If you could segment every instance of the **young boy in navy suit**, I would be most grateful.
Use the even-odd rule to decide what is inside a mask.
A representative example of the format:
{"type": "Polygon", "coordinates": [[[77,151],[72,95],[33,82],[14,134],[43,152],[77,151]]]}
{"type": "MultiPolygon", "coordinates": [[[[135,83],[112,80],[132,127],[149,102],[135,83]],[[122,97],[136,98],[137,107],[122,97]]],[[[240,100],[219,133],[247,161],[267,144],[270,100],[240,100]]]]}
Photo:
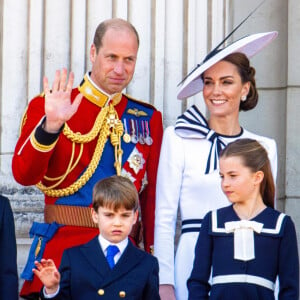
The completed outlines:
{"type": "Polygon", "coordinates": [[[93,206],[91,210],[93,221],[98,224],[100,235],[85,244],[65,250],[58,271],[52,259],[43,259],[39,262],[35,262],[36,267],[33,271],[40,279],[44,285],[41,294],[41,298],[77,300],[88,299],[116,299],[123,298],[130,299],[151,300],[160,299],[158,289],[159,284],[158,275],[158,263],[156,258],[134,246],[127,237],[138,218],[138,195],[135,187],[129,179],[119,176],[114,176],[100,180],[94,187],[93,194],[93,206]],[[110,261],[108,257],[111,248],[116,249],[110,261]]]}

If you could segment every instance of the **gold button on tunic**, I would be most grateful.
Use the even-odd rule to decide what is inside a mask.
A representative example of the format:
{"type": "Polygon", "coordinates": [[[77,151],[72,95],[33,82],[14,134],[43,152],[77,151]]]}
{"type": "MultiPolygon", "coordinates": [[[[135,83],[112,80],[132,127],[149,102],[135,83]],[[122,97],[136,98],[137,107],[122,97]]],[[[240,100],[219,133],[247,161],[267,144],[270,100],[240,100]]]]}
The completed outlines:
{"type": "Polygon", "coordinates": [[[98,295],[103,296],[105,292],[104,291],[103,289],[99,289],[98,291],[98,295]]]}
{"type": "Polygon", "coordinates": [[[120,291],[119,294],[120,298],[125,298],[126,294],[125,291],[120,291]]]}

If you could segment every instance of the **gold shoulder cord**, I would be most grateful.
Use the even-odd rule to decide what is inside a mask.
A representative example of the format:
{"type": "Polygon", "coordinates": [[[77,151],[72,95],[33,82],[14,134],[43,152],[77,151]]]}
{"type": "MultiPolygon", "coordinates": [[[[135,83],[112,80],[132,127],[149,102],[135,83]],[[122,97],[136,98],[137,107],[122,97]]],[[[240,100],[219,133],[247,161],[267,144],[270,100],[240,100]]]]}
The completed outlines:
{"type": "Polygon", "coordinates": [[[71,195],[78,191],[83,186],[84,186],[94,173],[101,159],[106,141],[107,141],[108,135],[115,150],[115,161],[114,165],[117,175],[121,175],[122,157],[123,152],[121,148],[121,137],[124,131],[122,122],[119,120],[118,115],[112,104],[102,108],[97,117],[94,125],[90,132],[86,134],[74,133],[66,123],[64,128],[63,133],[68,139],[72,141],[72,153],[68,167],[66,171],[62,176],[55,178],[44,177],[49,181],[57,181],[53,186],[44,186],[41,182],[36,185],[45,195],[52,197],[61,197],[71,195]],[[68,187],[60,189],[55,189],[77,165],[82,154],[83,150],[83,144],[87,143],[93,140],[98,135],[99,135],[93,156],[90,163],[85,171],[80,178],[68,187]],[[80,152],[78,157],[74,164],[73,163],[75,148],[75,143],[80,144],[80,152]]]}

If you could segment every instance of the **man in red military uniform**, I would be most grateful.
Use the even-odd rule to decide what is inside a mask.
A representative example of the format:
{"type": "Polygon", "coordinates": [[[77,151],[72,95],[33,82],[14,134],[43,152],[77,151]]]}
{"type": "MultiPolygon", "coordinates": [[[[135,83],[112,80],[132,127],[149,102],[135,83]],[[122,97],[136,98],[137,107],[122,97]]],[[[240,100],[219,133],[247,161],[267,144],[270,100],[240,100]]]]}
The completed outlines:
{"type": "Polygon", "coordinates": [[[32,244],[27,263],[21,277],[26,279],[21,292],[22,297],[35,300],[43,284],[32,274],[33,262],[44,257],[53,258],[57,266],[59,266],[63,250],[69,247],[84,243],[96,236],[99,232],[92,222],[90,211],[92,199],[92,188],[99,179],[116,174],[130,178],[135,185],[140,194],[141,218],[143,226],[145,251],[151,252],[153,242],[156,175],[163,130],[161,113],[150,105],[133,99],[129,96],[121,93],[131,80],[134,72],[139,42],[138,34],[131,24],[121,19],[110,19],[101,23],[96,30],[93,43],[90,50],[91,72],[86,73],[79,87],[73,89],[74,76],[72,72],[68,75],[66,69],[56,72],[51,90],[48,83],[48,78],[44,77],[44,93],[31,100],[25,113],[21,125],[21,133],[15,149],[12,164],[14,178],[22,185],[36,185],[45,195],[45,223],[34,223],[30,231],[30,236],[34,238],[32,244]]]}

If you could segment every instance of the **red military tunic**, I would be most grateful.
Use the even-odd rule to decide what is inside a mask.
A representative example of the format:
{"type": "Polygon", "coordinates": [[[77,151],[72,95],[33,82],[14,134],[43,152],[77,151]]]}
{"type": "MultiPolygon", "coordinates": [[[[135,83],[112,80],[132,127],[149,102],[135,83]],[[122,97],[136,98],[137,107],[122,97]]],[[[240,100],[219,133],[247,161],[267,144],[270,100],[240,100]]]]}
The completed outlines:
{"type": "MultiPolygon", "coordinates": [[[[40,124],[45,115],[44,108],[44,97],[41,95],[31,100],[29,104],[21,125],[21,133],[15,148],[12,164],[13,175],[17,182],[26,186],[42,183],[44,187],[54,186],[53,190],[68,188],[81,177],[88,167],[93,157],[98,140],[99,134],[92,140],[82,145],[73,142],[61,131],[57,137],[43,131],[40,124]]],[[[133,182],[140,193],[141,214],[145,249],[149,252],[153,244],[156,178],[157,169],[163,129],[161,113],[148,104],[134,100],[122,94],[121,101],[114,106],[119,118],[124,125],[125,129],[123,136],[133,133],[151,137],[151,142],[128,140],[122,141],[121,147],[124,152],[123,157],[121,175],[129,177],[133,182]]],[[[92,188],[95,182],[104,177],[110,176],[116,173],[114,166],[114,149],[108,140],[106,144],[99,163],[95,172],[74,194],[60,197],[50,196],[45,191],[45,202],[46,206],[50,204],[58,206],[68,205],[78,207],[90,207],[92,200],[92,188]]],[[[53,259],[58,267],[64,249],[87,242],[99,233],[97,228],[81,226],[72,226],[66,225],[58,228],[53,237],[47,242],[42,257],[53,259]]],[[[67,123],[68,127],[75,133],[88,134],[91,130],[99,113],[103,109],[89,100],[90,96],[81,91],[84,95],[77,112],[67,123]]],[[[42,285],[38,278],[34,277],[32,281],[25,281],[20,295],[27,295],[31,293],[39,292],[42,285]]],[[[71,100],[75,99],[79,92],[77,88],[72,91],[71,100]]],[[[86,83],[89,77],[85,76],[86,83]]]]}

